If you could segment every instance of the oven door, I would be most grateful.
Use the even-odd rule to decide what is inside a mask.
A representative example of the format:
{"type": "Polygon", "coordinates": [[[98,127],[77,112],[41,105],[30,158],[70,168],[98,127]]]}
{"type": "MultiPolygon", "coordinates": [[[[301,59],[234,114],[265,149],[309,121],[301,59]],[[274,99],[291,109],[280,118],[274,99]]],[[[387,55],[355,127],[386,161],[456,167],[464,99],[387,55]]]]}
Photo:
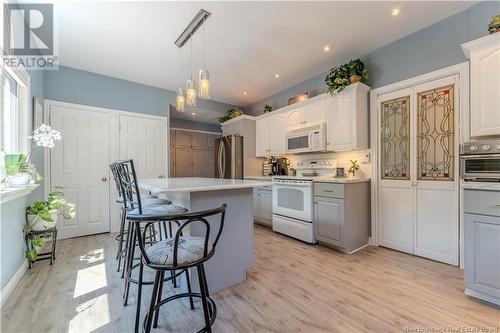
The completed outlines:
{"type": "Polygon", "coordinates": [[[273,214],[276,214],[308,222],[312,222],[313,218],[312,203],[312,182],[306,182],[302,184],[287,185],[279,184],[273,184],[273,214]]]}
{"type": "Polygon", "coordinates": [[[461,158],[461,166],[460,164],[462,178],[500,178],[500,154],[485,154],[481,155],[462,155],[461,158]]]}

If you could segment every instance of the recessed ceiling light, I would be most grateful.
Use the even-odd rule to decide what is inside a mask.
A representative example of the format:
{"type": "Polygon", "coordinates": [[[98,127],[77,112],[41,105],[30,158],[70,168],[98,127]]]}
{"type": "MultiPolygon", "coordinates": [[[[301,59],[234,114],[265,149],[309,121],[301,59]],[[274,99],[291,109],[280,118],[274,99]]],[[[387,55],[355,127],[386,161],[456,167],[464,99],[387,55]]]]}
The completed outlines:
{"type": "Polygon", "coordinates": [[[195,116],[197,114],[194,112],[192,112],[192,116],[195,116]]]}
{"type": "Polygon", "coordinates": [[[277,73],[273,76],[276,78],[280,78],[280,74],[278,73],[277,73]]]}
{"type": "Polygon", "coordinates": [[[330,46],[329,45],[325,45],[323,49],[325,51],[323,52],[328,52],[330,50],[330,46]]]}
{"type": "Polygon", "coordinates": [[[245,91],[244,90],[243,95],[247,95],[249,93],[245,91]]]}
{"type": "Polygon", "coordinates": [[[397,7],[393,8],[390,12],[391,16],[396,16],[400,15],[401,11],[401,8],[400,7],[397,7]]]}

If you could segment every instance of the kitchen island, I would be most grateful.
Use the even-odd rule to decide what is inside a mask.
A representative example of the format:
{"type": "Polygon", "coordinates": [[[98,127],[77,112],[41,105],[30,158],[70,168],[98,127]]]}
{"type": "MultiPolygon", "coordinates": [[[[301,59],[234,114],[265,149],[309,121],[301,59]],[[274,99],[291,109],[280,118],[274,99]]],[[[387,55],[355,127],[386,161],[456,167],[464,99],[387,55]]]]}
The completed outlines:
{"type": "MultiPolygon", "coordinates": [[[[214,208],[226,203],[227,205],[224,227],[214,255],[205,265],[210,292],[217,292],[245,280],[247,271],[253,263],[253,188],[269,185],[268,182],[249,180],[206,178],[187,177],[189,178],[161,178],[139,179],[139,186],[141,190],[146,191],[155,196],[168,199],[174,204],[184,207],[193,212],[214,208]]],[[[189,233],[193,236],[204,236],[204,227],[198,224],[192,224],[189,233]]],[[[211,230],[213,238],[218,229],[218,223],[214,218],[211,230]]],[[[198,279],[192,279],[193,289],[198,290],[198,279]]]]}

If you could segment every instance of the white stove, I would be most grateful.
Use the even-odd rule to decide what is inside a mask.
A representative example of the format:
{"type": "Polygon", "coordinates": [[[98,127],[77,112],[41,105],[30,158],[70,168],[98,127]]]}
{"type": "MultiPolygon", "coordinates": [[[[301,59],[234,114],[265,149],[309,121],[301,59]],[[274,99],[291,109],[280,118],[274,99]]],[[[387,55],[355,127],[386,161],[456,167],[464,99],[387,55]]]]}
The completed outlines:
{"type": "Polygon", "coordinates": [[[332,160],[319,160],[308,160],[297,163],[296,168],[298,172],[298,176],[273,176],[273,230],[309,243],[316,243],[314,235],[313,191],[313,181],[322,177],[335,175],[336,161],[332,160]]]}

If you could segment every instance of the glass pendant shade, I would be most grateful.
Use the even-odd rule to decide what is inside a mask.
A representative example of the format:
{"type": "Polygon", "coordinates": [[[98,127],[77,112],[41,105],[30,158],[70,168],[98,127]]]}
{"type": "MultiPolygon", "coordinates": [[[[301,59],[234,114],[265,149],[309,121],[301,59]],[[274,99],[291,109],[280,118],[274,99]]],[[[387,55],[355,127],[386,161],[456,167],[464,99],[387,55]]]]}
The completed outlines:
{"type": "Polygon", "coordinates": [[[187,80],[186,91],[186,105],[189,107],[194,107],[196,106],[197,98],[197,93],[195,87],[195,82],[192,80],[187,80]]]}
{"type": "Polygon", "coordinates": [[[176,107],[178,112],[184,112],[185,110],[185,103],[186,99],[184,95],[184,90],[181,88],[180,87],[176,98],[176,107]]]}
{"type": "Polygon", "coordinates": [[[210,98],[209,88],[210,84],[209,79],[209,73],[207,70],[203,69],[199,71],[199,87],[198,96],[203,99],[207,99],[210,98]]]}

